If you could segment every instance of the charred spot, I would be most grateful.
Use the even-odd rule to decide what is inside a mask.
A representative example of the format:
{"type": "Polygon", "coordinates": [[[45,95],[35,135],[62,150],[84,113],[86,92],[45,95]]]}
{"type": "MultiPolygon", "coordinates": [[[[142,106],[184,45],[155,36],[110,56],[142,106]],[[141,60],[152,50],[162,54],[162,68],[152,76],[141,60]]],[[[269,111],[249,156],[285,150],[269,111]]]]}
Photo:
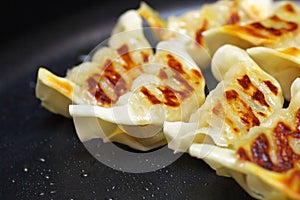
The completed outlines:
{"type": "Polygon", "coordinates": [[[225,96],[228,101],[236,100],[239,96],[239,94],[234,90],[230,90],[225,92],[225,96]]]}
{"type": "Polygon", "coordinates": [[[296,12],[296,11],[292,5],[290,4],[286,4],[284,7],[285,10],[290,13],[295,14],[296,12]]]}
{"type": "Polygon", "coordinates": [[[175,76],[175,79],[181,84],[179,85],[185,86],[183,87],[187,90],[186,91],[190,92],[194,91],[194,89],[185,78],[181,76],[181,75],[177,73],[175,76]]]}
{"type": "Polygon", "coordinates": [[[289,33],[294,31],[298,29],[298,25],[295,23],[290,21],[286,21],[282,19],[275,15],[268,19],[268,20],[274,22],[278,28],[264,26],[262,23],[258,22],[254,22],[248,25],[244,26],[234,26],[236,25],[230,26],[225,26],[226,29],[239,33],[250,35],[257,38],[266,39],[270,38],[270,36],[278,37],[286,33],[289,33]]]}
{"type": "Polygon", "coordinates": [[[286,21],[280,18],[276,15],[273,16],[269,19],[279,24],[280,22],[283,25],[287,26],[285,27],[277,29],[280,30],[282,33],[287,32],[291,32],[297,29],[298,27],[299,26],[295,23],[291,21],[286,21]]]}
{"type": "Polygon", "coordinates": [[[168,76],[164,69],[160,69],[159,72],[158,76],[161,80],[165,80],[168,79],[168,76]]]}
{"type": "Polygon", "coordinates": [[[112,62],[108,59],[105,63],[103,67],[104,71],[103,70],[103,74],[95,74],[90,77],[86,80],[87,85],[87,89],[91,95],[93,95],[98,103],[103,106],[107,106],[116,103],[120,96],[127,92],[128,88],[127,87],[126,82],[122,77],[116,70],[112,62]],[[107,89],[103,88],[99,82],[106,82],[108,86],[108,87],[112,89],[114,93],[112,95],[108,95],[104,90],[108,91],[107,89]]]}
{"type": "Polygon", "coordinates": [[[262,112],[258,112],[257,114],[263,117],[266,117],[266,114],[262,112]]]}
{"type": "Polygon", "coordinates": [[[271,17],[270,16],[270,20],[278,24],[280,24],[284,26],[284,27],[276,29],[276,28],[271,27],[267,27],[258,22],[252,23],[251,26],[257,29],[266,31],[272,35],[277,36],[281,36],[282,34],[294,31],[298,28],[298,25],[295,23],[291,21],[287,21],[280,18],[276,15],[275,15],[271,17]]]}
{"type": "Polygon", "coordinates": [[[238,84],[245,90],[244,92],[248,93],[252,100],[256,101],[262,105],[268,107],[269,107],[268,103],[266,102],[264,94],[252,83],[248,75],[244,75],[242,78],[238,79],[237,80],[238,84]]]}
{"type": "Polygon", "coordinates": [[[145,96],[147,97],[148,101],[155,105],[158,104],[162,104],[162,102],[154,95],[145,87],[143,86],[141,89],[141,91],[144,95],[145,96]]]}
{"type": "Polygon", "coordinates": [[[117,49],[118,54],[121,55],[127,54],[129,50],[128,46],[125,44],[123,45],[117,49]]]}
{"type": "Polygon", "coordinates": [[[225,97],[227,101],[229,106],[232,108],[233,112],[238,113],[239,117],[241,121],[245,127],[247,131],[254,126],[256,126],[260,125],[260,122],[253,112],[252,108],[245,102],[241,99],[238,93],[234,90],[229,90],[225,92],[225,97]]]}
{"type": "Polygon", "coordinates": [[[266,102],[264,94],[259,90],[257,89],[258,90],[254,91],[253,95],[251,97],[252,99],[258,102],[262,105],[267,106],[265,107],[269,107],[268,103],[266,102]]]}
{"type": "Polygon", "coordinates": [[[274,85],[273,85],[271,81],[267,80],[269,81],[264,81],[264,83],[269,89],[273,94],[277,96],[278,94],[278,88],[274,85]]]}
{"type": "Polygon", "coordinates": [[[195,69],[191,69],[192,74],[194,74],[198,79],[202,79],[203,77],[201,73],[197,70],[195,69]]]}
{"type": "Polygon", "coordinates": [[[269,33],[276,36],[281,36],[282,34],[282,32],[278,29],[276,29],[272,27],[266,27],[259,22],[254,22],[256,23],[252,23],[251,25],[254,29],[267,31],[269,33]]]}
{"type": "Polygon", "coordinates": [[[122,78],[120,74],[116,71],[111,61],[109,60],[108,59],[105,63],[105,68],[103,74],[103,75],[108,82],[112,85],[114,86],[117,85],[118,81],[122,78]]]}
{"type": "Polygon", "coordinates": [[[266,135],[262,133],[262,134],[255,139],[251,145],[252,161],[253,162],[266,169],[271,170],[277,172],[284,172],[294,168],[296,163],[300,162],[300,155],[294,152],[292,148],[289,143],[289,137],[295,137],[295,134],[298,135],[299,131],[292,131],[290,127],[283,122],[278,122],[276,126],[273,131],[273,138],[276,146],[275,150],[276,150],[275,154],[277,159],[277,163],[273,162],[270,157],[270,145],[266,135]]]}
{"type": "Polygon", "coordinates": [[[180,106],[180,103],[176,95],[175,91],[171,88],[167,86],[168,87],[160,87],[158,88],[162,93],[164,97],[164,104],[168,106],[175,107],[176,107],[180,106]]]}
{"type": "Polygon", "coordinates": [[[226,24],[229,25],[235,24],[239,22],[240,21],[240,17],[237,12],[233,12],[229,17],[229,19],[228,19],[226,24]]]}
{"type": "Polygon", "coordinates": [[[250,159],[247,153],[244,148],[240,147],[237,151],[237,157],[242,160],[246,161],[250,161],[250,159]]]}
{"type": "Polygon", "coordinates": [[[265,134],[261,134],[255,139],[251,146],[251,151],[254,164],[255,163],[264,168],[269,170],[273,170],[273,164],[269,154],[269,150],[270,146],[269,142],[265,134]]]}
{"type": "Polygon", "coordinates": [[[248,113],[244,112],[240,117],[241,120],[244,125],[246,125],[247,129],[248,132],[251,127],[260,125],[260,121],[259,120],[253,113],[254,112],[250,112],[248,113]]]}
{"type": "Polygon", "coordinates": [[[140,53],[142,57],[144,63],[150,62],[149,61],[149,54],[148,54],[145,52],[141,51],[140,53]]]}
{"type": "Polygon", "coordinates": [[[105,68],[103,74],[103,78],[105,78],[106,79],[108,83],[113,89],[115,93],[118,97],[125,93],[127,91],[126,82],[122,77],[116,70],[113,64],[110,60],[107,60],[105,64],[106,67],[105,68]]]}
{"type": "Polygon", "coordinates": [[[279,122],[275,128],[273,134],[274,138],[277,148],[276,154],[278,161],[277,165],[274,164],[274,171],[281,172],[286,171],[292,168],[293,168],[295,163],[300,160],[300,155],[296,154],[291,147],[289,143],[288,137],[293,135],[294,132],[292,132],[290,127],[283,122],[279,122]]]}
{"type": "Polygon", "coordinates": [[[225,121],[229,126],[230,128],[231,126],[231,131],[232,129],[233,133],[238,134],[240,133],[240,130],[236,127],[234,123],[230,118],[226,117],[225,116],[225,121]]]}
{"type": "Polygon", "coordinates": [[[300,108],[299,108],[296,113],[295,117],[296,125],[296,130],[299,131],[300,131],[300,108]]]}
{"type": "Polygon", "coordinates": [[[136,63],[133,60],[130,54],[128,46],[125,44],[123,45],[117,49],[117,51],[120,56],[125,63],[124,66],[123,64],[124,69],[129,70],[135,67],[136,67],[136,63]]]}
{"type": "Polygon", "coordinates": [[[169,53],[167,56],[168,61],[167,59],[167,62],[168,66],[172,68],[176,72],[181,74],[185,74],[185,72],[184,72],[182,64],[171,55],[169,53]]]}
{"type": "Polygon", "coordinates": [[[249,88],[252,84],[252,83],[248,75],[244,75],[242,78],[238,79],[237,80],[240,86],[242,86],[242,88],[248,90],[246,89],[250,89],[249,88]]]}
{"type": "Polygon", "coordinates": [[[107,106],[113,104],[114,102],[105,92],[101,86],[98,81],[99,81],[100,75],[96,74],[94,74],[94,75],[88,78],[86,82],[87,84],[87,88],[91,95],[93,95],[98,103],[102,106],[107,106]]]}
{"type": "Polygon", "coordinates": [[[269,37],[267,36],[266,36],[261,33],[254,28],[256,27],[251,26],[251,24],[247,26],[224,26],[228,29],[235,32],[240,33],[244,33],[248,35],[250,35],[257,38],[267,39],[269,37]]]}
{"type": "MultiPolygon", "coordinates": [[[[266,169],[271,170],[277,172],[285,172],[295,167],[300,161],[300,155],[293,151],[293,149],[289,143],[289,138],[293,138],[300,139],[299,122],[300,124],[300,109],[298,109],[296,113],[295,118],[296,126],[294,130],[282,121],[278,122],[272,131],[272,136],[270,136],[274,142],[275,147],[274,147],[276,159],[277,162],[275,163],[271,160],[270,151],[270,143],[268,139],[264,133],[262,133],[251,143],[250,148],[251,154],[251,158],[249,157],[244,159],[252,162],[266,169]]],[[[239,158],[243,158],[245,152],[239,150],[244,148],[242,147],[237,151],[237,155],[239,158]]],[[[295,176],[300,179],[299,171],[295,176]]]]}
{"type": "Polygon", "coordinates": [[[208,21],[205,19],[204,19],[200,28],[196,31],[195,35],[195,39],[197,43],[198,46],[200,46],[204,44],[203,36],[203,32],[207,30],[208,28],[208,21]]]}

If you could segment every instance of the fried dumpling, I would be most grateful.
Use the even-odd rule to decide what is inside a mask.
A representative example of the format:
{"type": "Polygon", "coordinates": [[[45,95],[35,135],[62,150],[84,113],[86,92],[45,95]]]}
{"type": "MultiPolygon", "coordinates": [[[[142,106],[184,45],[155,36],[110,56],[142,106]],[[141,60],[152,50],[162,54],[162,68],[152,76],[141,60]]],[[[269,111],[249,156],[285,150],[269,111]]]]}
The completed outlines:
{"type": "MultiPolygon", "coordinates": [[[[87,103],[91,104],[95,104],[103,106],[108,106],[118,99],[118,97],[126,91],[126,85],[121,84],[122,78],[118,75],[123,73],[144,63],[148,63],[148,59],[153,53],[152,48],[144,36],[142,28],[142,19],[136,11],[132,10],[121,15],[114,29],[113,33],[116,33],[109,39],[109,47],[104,47],[98,50],[95,53],[91,61],[84,62],[77,67],[67,72],[66,78],[61,78],[55,75],[46,69],[41,67],[38,72],[38,76],[36,88],[36,95],[41,101],[43,106],[52,112],[60,114],[69,117],[68,106],[73,102],[77,104],[83,104],[87,103]],[[104,85],[97,87],[97,79],[101,71],[104,71],[102,75],[106,80],[105,87],[104,85]],[[118,95],[114,94],[114,89],[118,89],[118,95]],[[118,32],[128,32],[125,34],[119,35],[118,32]],[[114,87],[117,83],[120,87],[114,87]],[[126,23],[130,20],[131,23],[126,23]]],[[[127,82],[132,82],[131,78],[124,77],[127,82]]]]}
{"type": "Polygon", "coordinates": [[[215,169],[219,175],[231,176],[252,196],[258,199],[300,199],[300,133],[299,129],[300,123],[300,105],[299,101],[300,95],[300,80],[298,77],[293,83],[291,87],[291,101],[288,108],[276,110],[268,119],[259,126],[252,128],[244,140],[238,141],[233,149],[226,149],[207,144],[192,144],[188,152],[193,156],[203,159],[215,169]]]}
{"type": "Polygon", "coordinates": [[[209,50],[213,53],[220,47],[225,44],[230,44],[235,45],[241,48],[245,49],[256,46],[263,46],[273,48],[285,48],[293,46],[300,46],[300,37],[299,39],[300,28],[299,24],[300,18],[300,7],[293,2],[284,2],[279,4],[275,10],[273,15],[263,20],[258,21],[245,24],[241,24],[227,25],[205,31],[203,34],[204,39],[209,50]]]}
{"type": "MultiPolygon", "coordinates": [[[[90,127],[85,126],[79,127],[82,131],[80,137],[83,141],[101,137],[107,140],[124,143],[124,138],[128,141],[135,141],[126,144],[136,149],[143,150],[148,150],[166,144],[166,141],[162,131],[164,121],[188,121],[190,116],[203,102],[205,97],[204,92],[204,79],[200,71],[197,66],[184,50],[183,46],[179,43],[168,41],[170,42],[159,42],[155,55],[150,59],[148,64],[144,64],[139,69],[144,72],[134,80],[129,90],[115,104],[108,108],[107,107],[82,105],[70,105],[70,114],[75,118],[91,118],[91,122],[95,118],[106,122],[106,127],[109,122],[111,127],[115,126],[117,129],[104,134],[99,131],[90,131],[90,127]]],[[[100,123],[101,130],[103,130],[107,127],[102,128],[100,123]]]]}
{"type": "Polygon", "coordinates": [[[176,151],[184,151],[193,143],[212,143],[220,146],[224,146],[230,148],[237,141],[246,137],[249,130],[253,127],[258,126],[263,122],[276,110],[280,109],[283,104],[283,99],[281,89],[279,83],[271,76],[262,70],[249,56],[246,51],[234,46],[229,45],[225,45],[217,51],[212,60],[212,70],[220,82],[215,89],[210,92],[203,105],[191,117],[189,123],[181,122],[165,122],[164,131],[168,140],[169,147],[176,151]]]}
{"type": "Polygon", "coordinates": [[[101,48],[95,52],[91,61],[85,62],[70,70],[65,78],[58,77],[42,67],[39,71],[36,92],[45,107],[56,113],[68,115],[68,105],[71,116],[74,117],[76,129],[80,139],[84,141],[96,138],[100,138],[125,144],[133,148],[141,150],[147,150],[166,144],[162,130],[163,120],[174,121],[180,120],[188,121],[191,113],[203,103],[205,97],[204,90],[204,78],[198,67],[185,51],[181,44],[174,41],[160,42],[157,46],[155,56],[153,51],[143,34],[141,27],[142,21],[139,15],[134,11],[127,11],[120,19],[114,32],[127,31],[112,36],[108,42],[109,46],[101,48]],[[127,25],[128,20],[136,22],[136,26],[127,25]],[[59,97],[64,100],[62,105],[55,99],[59,97]]]}
{"type": "Polygon", "coordinates": [[[165,21],[161,19],[158,13],[144,3],[142,3],[139,12],[146,20],[150,25],[152,27],[156,27],[158,33],[162,39],[167,40],[177,37],[177,33],[183,34],[189,36],[193,40],[184,41],[187,50],[199,66],[204,67],[209,66],[210,56],[208,49],[206,47],[206,43],[203,37],[202,33],[207,30],[229,24],[238,24],[246,22],[260,20],[266,18],[271,13],[273,6],[273,0],[262,0],[258,1],[250,0],[221,0],[213,3],[205,4],[196,10],[189,11],[180,16],[171,16],[165,21]]]}
{"type": "Polygon", "coordinates": [[[300,77],[300,48],[296,47],[292,47],[276,49],[272,49],[267,47],[254,47],[246,50],[248,53],[259,66],[268,73],[277,79],[280,84],[282,88],[284,97],[289,101],[291,97],[290,90],[291,85],[294,80],[298,77],[300,77]]]}

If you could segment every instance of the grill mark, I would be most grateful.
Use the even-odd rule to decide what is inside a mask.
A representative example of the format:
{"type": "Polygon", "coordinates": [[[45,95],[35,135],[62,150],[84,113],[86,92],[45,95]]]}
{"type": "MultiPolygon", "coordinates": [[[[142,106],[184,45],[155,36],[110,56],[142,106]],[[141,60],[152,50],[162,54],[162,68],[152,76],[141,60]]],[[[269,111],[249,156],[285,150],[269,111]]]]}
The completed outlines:
{"type": "Polygon", "coordinates": [[[130,54],[128,46],[125,44],[123,45],[117,49],[117,52],[125,63],[123,66],[125,70],[129,70],[137,66],[137,65],[133,60],[130,54]]]}
{"type": "Polygon", "coordinates": [[[154,95],[145,87],[143,86],[140,91],[147,97],[148,101],[149,101],[153,104],[155,105],[158,104],[162,104],[162,102],[154,95]]]}
{"type": "MultiPolygon", "coordinates": [[[[182,100],[186,99],[194,90],[194,88],[188,83],[190,82],[186,81],[192,78],[185,72],[181,63],[172,56],[173,55],[168,54],[167,57],[167,65],[172,69],[175,74],[174,77],[184,89],[182,91],[172,90],[177,92],[175,93],[180,96],[182,100]]],[[[195,74],[198,75],[199,77],[199,74],[195,74]]],[[[193,73],[195,73],[194,71],[193,73]]]]}
{"type": "MultiPolygon", "coordinates": [[[[270,144],[265,134],[266,133],[261,133],[258,137],[254,139],[250,146],[251,155],[252,157],[248,159],[243,158],[243,156],[240,152],[242,151],[240,150],[237,151],[237,156],[243,160],[250,161],[266,169],[281,173],[281,172],[285,172],[295,167],[296,163],[300,163],[300,155],[293,151],[293,150],[289,143],[289,138],[293,138],[300,139],[299,124],[300,126],[300,107],[296,113],[295,118],[296,126],[294,131],[288,125],[283,122],[279,121],[273,130],[272,137],[275,143],[276,147],[274,148],[276,157],[277,163],[275,163],[271,160],[270,153],[270,144]]],[[[240,149],[246,150],[242,147],[240,149]]]]}
{"type": "Polygon", "coordinates": [[[282,34],[282,32],[278,29],[276,29],[272,27],[267,27],[260,23],[261,22],[255,22],[257,23],[253,23],[252,22],[251,27],[255,28],[254,29],[267,31],[269,34],[277,36],[281,36],[282,34]]]}
{"type": "Polygon", "coordinates": [[[95,74],[90,77],[86,80],[87,88],[90,94],[94,96],[99,105],[106,106],[116,103],[120,96],[127,92],[128,90],[126,82],[122,77],[116,70],[111,60],[107,59],[104,64],[103,70],[103,74],[95,74]],[[99,81],[105,81],[108,85],[113,91],[112,97],[111,97],[107,94],[106,94],[105,90],[99,83],[99,81]]]}
{"type": "Polygon", "coordinates": [[[162,104],[172,107],[176,107],[180,106],[180,103],[178,97],[177,99],[177,94],[181,92],[179,92],[177,91],[172,89],[172,88],[168,86],[164,87],[160,87],[156,88],[159,89],[161,91],[164,98],[164,100],[162,101],[160,100],[145,87],[144,86],[141,88],[141,92],[145,95],[149,102],[153,104],[153,105],[162,104]]]}
{"type": "Polygon", "coordinates": [[[250,161],[250,159],[245,149],[241,147],[239,149],[238,147],[237,154],[238,159],[240,159],[246,161],[250,161]]]}
{"type": "Polygon", "coordinates": [[[203,77],[201,73],[197,70],[195,69],[191,69],[192,74],[198,78],[198,79],[202,79],[203,77]]]}
{"type": "Polygon", "coordinates": [[[264,117],[268,116],[266,114],[262,112],[260,112],[256,113],[263,117],[264,117]]]}
{"type": "Polygon", "coordinates": [[[158,76],[161,80],[165,80],[168,79],[168,76],[164,69],[160,69],[159,72],[158,76]]]}
{"type": "Polygon", "coordinates": [[[296,128],[297,131],[300,131],[300,107],[297,111],[295,116],[296,128]]]}
{"type": "Polygon", "coordinates": [[[254,37],[264,39],[268,39],[271,37],[278,37],[283,35],[284,34],[292,32],[297,30],[299,26],[295,23],[291,21],[287,21],[279,18],[279,17],[275,15],[268,19],[268,20],[273,22],[274,23],[281,24],[285,27],[280,28],[268,27],[259,22],[255,22],[244,26],[234,25],[229,25],[224,28],[230,30],[239,34],[243,34],[250,35],[254,37]]]}
{"type": "Polygon", "coordinates": [[[185,70],[184,72],[183,67],[181,63],[175,59],[172,55],[168,54],[167,57],[167,65],[171,68],[176,72],[181,74],[185,74],[185,70]]]}
{"type": "Polygon", "coordinates": [[[140,53],[143,59],[143,61],[144,63],[148,63],[149,61],[149,54],[145,52],[141,51],[140,53]]]}
{"type": "Polygon", "coordinates": [[[248,132],[250,128],[260,125],[260,121],[259,120],[255,115],[251,107],[247,105],[247,103],[242,100],[239,95],[235,90],[229,90],[225,92],[225,97],[228,104],[235,113],[237,113],[241,121],[245,127],[248,132]]]}
{"type": "Polygon", "coordinates": [[[251,95],[251,99],[255,101],[264,106],[269,107],[268,103],[266,102],[264,94],[252,83],[248,75],[244,75],[242,78],[238,79],[237,80],[238,84],[243,88],[245,93],[247,93],[250,97],[251,95]]]}
{"type": "Polygon", "coordinates": [[[232,129],[235,134],[239,134],[240,132],[240,130],[236,127],[234,123],[230,118],[226,117],[225,118],[225,123],[228,124],[231,129],[231,131],[232,129]]]}
{"type": "Polygon", "coordinates": [[[167,86],[168,87],[160,87],[158,88],[162,93],[164,97],[164,102],[163,102],[164,104],[172,107],[176,107],[180,106],[180,103],[176,95],[176,92],[171,88],[167,86]]]}
{"type": "Polygon", "coordinates": [[[228,21],[227,19],[226,25],[232,25],[238,23],[240,20],[240,18],[237,12],[233,12],[232,14],[231,12],[231,16],[230,14],[228,21]]]}
{"type": "Polygon", "coordinates": [[[249,75],[244,75],[241,79],[237,79],[238,82],[241,87],[242,85],[242,88],[248,90],[252,84],[252,83],[249,77],[247,76],[249,75]]]}
{"type": "Polygon", "coordinates": [[[196,31],[195,35],[195,39],[197,43],[198,46],[200,46],[204,44],[203,33],[205,31],[208,29],[208,23],[207,19],[204,19],[200,28],[196,31]]]}
{"type": "Polygon", "coordinates": [[[265,107],[269,107],[268,103],[266,102],[264,94],[259,90],[257,89],[253,94],[251,97],[253,101],[254,100],[258,102],[262,105],[267,106],[265,107]]]}
{"type": "Polygon", "coordinates": [[[273,164],[269,155],[269,151],[270,145],[268,140],[265,134],[261,134],[255,139],[251,147],[251,151],[253,160],[253,162],[266,169],[271,170],[273,169],[273,164]]]}
{"type": "Polygon", "coordinates": [[[88,78],[86,82],[87,84],[87,89],[90,93],[90,94],[94,96],[97,102],[102,106],[107,106],[112,104],[115,103],[105,92],[97,80],[99,80],[100,76],[101,75],[95,74],[94,75],[88,78]]]}
{"type": "Polygon", "coordinates": [[[190,92],[191,93],[193,90],[194,92],[194,89],[189,83],[186,79],[179,74],[177,73],[175,76],[175,78],[180,84],[181,85],[186,89],[184,90],[186,94],[186,95],[181,96],[185,98],[186,98],[190,92]]]}
{"type": "Polygon", "coordinates": [[[271,81],[264,81],[264,83],[269,89],[273,94],[277,96],[278,94],[278,88],[274,85],[273,85],[271,81]]]}
{"type": "Polygon", "coordinates": [[[284,7],[285,10],[290,13],[295,14],[296,12],[296,11],[292,5],[290,4],[286,4],[284,7]]]}

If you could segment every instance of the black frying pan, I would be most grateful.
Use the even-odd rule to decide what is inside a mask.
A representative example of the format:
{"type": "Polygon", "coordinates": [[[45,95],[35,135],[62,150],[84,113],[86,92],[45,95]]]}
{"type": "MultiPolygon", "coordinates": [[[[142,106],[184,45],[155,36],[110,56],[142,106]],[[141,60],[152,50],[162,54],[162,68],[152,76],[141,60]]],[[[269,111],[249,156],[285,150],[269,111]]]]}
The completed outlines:
{"type": "MultiPolygon", "coordinates": [[[[172,164],[158,171],[139,174],[126,173],[114,170],[99,162],[89,154],[77,137],[72,120],[51,113],[40,106],[40,102],[35,97],[34,92],[38,66],[45,66],[59,75],[64,75],[67,69],[80,62],[80,55],[87,53],[100,42],[107,38],[118,16],[128,8],[138,8],[138,1],[110,1],[105,4],[101,1],[60,1],[56,0],[49,2],[28,1],[19,5],[10,5],[8,12],[12,12],[6,22],[6,28],[2,27],[1,47],[0,102],[0,159],[0,199],[216,199],[251,199],[232,179],[217,176],[213,170],[202,161],[185,154],[172,164]]],[[[204,1],[195,2],[191,1],[172,1],[168,0],[160,1],[156,0],[149,3],[164,15],[181,12],[190,8],[200,6],[204,1]]]]}

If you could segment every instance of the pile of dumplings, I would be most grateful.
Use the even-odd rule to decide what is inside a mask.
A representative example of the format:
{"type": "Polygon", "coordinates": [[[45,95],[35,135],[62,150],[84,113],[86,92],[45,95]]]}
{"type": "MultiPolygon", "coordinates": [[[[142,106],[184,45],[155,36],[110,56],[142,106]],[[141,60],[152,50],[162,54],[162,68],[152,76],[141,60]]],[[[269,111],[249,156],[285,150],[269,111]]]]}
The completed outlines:
{"type": "Polygon", "coordinates": [[[213,3],[203,5],[197,10],[190,11],[180,16],[171,16],[166,20],[162,19],[156,11],[143,2],[138,10],[130,10],[121,15],[106,46],[97,49],[90,60],[84,62],[68,71],[66,77],[59,77],[41,66],[38,72],[36,94],[43,106],[52,112],[76,119],[85,118],[86,130],[83,125],[79,137],[82,142],[101,137],[105,141],[121,143],[141,151],[146,151],[165,145],[176,152],[185,152],[206,162],[220,175],[232,177],[253,197],[259,199],[300,199],[300,77],[300,22],[300,6],[291,1],[274,2],[270,0],[220,0],[213,3]],[[143,31],[143,20],[147,21],[161,40],[153,50],[143,31]],[[209,67],[218,84],[209,94],[205,95],[205,76],[201,72],[209,67]],[[97,119],[99,127],[95,128],[88,127],[89,121],[97,119]],[[283,106],[285,101],[290,103],[287,108],[283,106]]]}

